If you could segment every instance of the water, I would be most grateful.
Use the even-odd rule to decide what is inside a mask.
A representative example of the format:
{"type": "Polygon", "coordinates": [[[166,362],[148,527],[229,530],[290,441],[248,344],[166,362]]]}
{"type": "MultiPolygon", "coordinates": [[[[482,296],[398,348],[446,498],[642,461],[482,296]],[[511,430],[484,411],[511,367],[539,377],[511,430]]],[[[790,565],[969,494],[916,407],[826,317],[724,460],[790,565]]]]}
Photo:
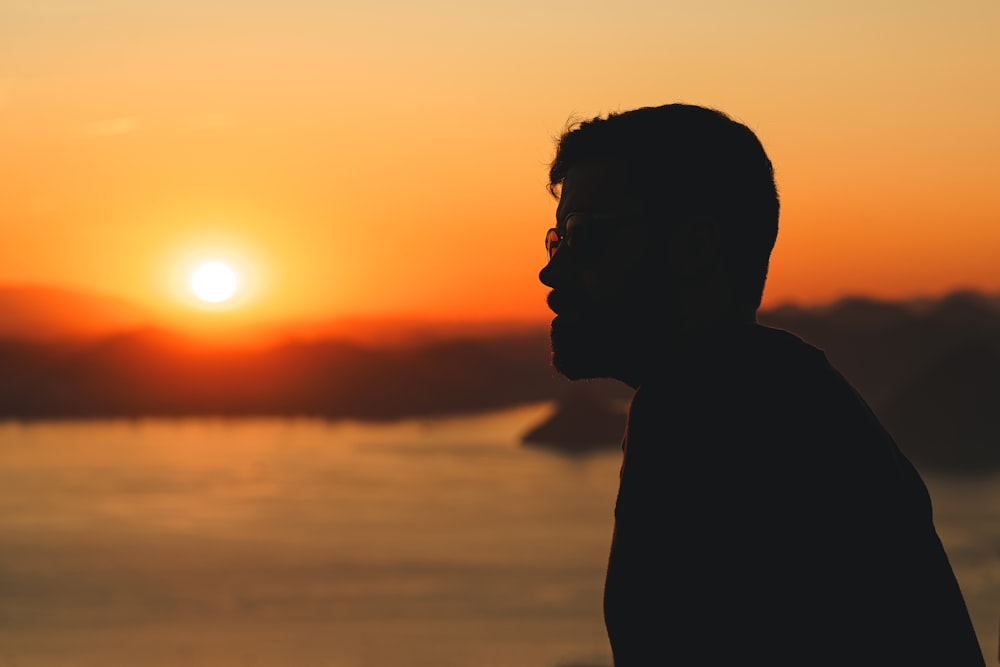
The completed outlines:
{"type": "MultiPolygon", "coordinates": [[[[244,667],[551,667],[562,664],[611,665],[601,617],[601,597],[620,458],[616,451],[576,460],[519,446],[517,436],[548,413],[549,405],[533,405],[505,412],[466,418],[415,420],[380,425],[312,420],[157,420],[0,424],[0,667],[125,666],[244,667]]],[[[939,530],[953,560],[987,654],[995,657],[1000,601],[1000,476],[973,479],[926,478],[934,496],[939,530]]]]}

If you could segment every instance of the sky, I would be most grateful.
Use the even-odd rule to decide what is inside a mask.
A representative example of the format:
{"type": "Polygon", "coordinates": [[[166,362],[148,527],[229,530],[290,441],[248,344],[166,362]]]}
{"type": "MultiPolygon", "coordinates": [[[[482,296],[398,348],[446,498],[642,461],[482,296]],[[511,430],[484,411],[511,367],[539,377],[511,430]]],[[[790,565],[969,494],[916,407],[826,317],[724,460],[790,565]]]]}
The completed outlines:
{"type": "Polygon", "coordinates": [[[756,131],[775,165],[783,210],[764,305],[824,303],[849,294],[891,298],[938,295],[961,287],[1000,292],[1000,126],[1000,4],[993,0],[912,0],[617,2],[518,0],[506,2],[325,0],[3,0],[0,20],[0,284],[46,284],[120,296],[178,323],[207,317],[239,322],[380,315],[451,319],[548,319],[538,272],[544,262],[543,235],[554,219],[555,203],[544,188],[555,139],[569,121],[641,106],[683,102],[719,108],[756,131]],[[219,306],[200,305],[187,284],[192,270],[208,259],[228,263],[241,278],[236,296],[219,306]]]}

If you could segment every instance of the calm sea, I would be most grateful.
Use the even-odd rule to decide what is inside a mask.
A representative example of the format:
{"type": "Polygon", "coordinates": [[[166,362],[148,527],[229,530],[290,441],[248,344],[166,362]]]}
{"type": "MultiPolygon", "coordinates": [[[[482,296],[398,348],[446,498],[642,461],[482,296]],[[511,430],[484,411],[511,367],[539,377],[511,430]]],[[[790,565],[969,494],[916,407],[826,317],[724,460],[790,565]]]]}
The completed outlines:
{"type": "MultiPolygon", "coordinates": [[[[0,424],[0,667],[197,667],[538,667],[611,665],[601,617],[601,595],[620,460],[618,451],[577,459],[519,446],[518,436],[549,412],[546,404],[473,417],[374,424],[312,420],[154,420],[0,424]]],[[[934,498],[939,531],[951,556],[990,662],[995,661],[1000,610],[1000,476],[953,478],[925,475],[934,498]]]]}

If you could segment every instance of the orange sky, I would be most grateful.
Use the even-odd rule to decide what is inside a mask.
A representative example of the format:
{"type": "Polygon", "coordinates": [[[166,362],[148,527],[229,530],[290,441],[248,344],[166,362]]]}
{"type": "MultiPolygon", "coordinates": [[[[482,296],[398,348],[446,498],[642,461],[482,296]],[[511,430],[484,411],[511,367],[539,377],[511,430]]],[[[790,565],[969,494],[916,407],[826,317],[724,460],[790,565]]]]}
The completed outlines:
{"type": "Polygon", "coordinates": [[[774,162],[784,207],[765,304],[826,301],[851,292],[890,297],[939,294],[961,286],[1000,292],[1000,128],[1000,4],[994,0],[825,2],[723,0],[682,4],[648,0],[597,2],[306,2],[67,0],[5,0],[0,15],[0,283],[41,283],[89,289],[123,297],[179,322],[206,316],[243,320],[397,314],[448,317],[546,319],[545,290],[536,280],[555,206],[544,188],[552,141],[569,117],[679,101],[719,107],[757,131],[774,162]],[[232,306],[205,314],[193,305],[184,281],[199,259],[227,259],[246,281],[232,306]]]}

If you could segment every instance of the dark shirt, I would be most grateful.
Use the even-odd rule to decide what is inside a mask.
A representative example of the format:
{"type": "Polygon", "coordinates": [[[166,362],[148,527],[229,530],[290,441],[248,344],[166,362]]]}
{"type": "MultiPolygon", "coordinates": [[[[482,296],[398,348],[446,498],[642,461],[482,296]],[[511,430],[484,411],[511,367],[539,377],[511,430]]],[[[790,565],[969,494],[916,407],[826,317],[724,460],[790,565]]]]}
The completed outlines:
{"type": "Polygon", "coordinates": [[[817,349],[784,331],[750,325],[707,337],[676,357],[636,391],[630,408],[605,593],[605,620],[617,667],[660,665],[895,665],[984,666],[984,661],[961,593],[933,524],[930,500],[924,483],[858,394],[817,349]]]}

